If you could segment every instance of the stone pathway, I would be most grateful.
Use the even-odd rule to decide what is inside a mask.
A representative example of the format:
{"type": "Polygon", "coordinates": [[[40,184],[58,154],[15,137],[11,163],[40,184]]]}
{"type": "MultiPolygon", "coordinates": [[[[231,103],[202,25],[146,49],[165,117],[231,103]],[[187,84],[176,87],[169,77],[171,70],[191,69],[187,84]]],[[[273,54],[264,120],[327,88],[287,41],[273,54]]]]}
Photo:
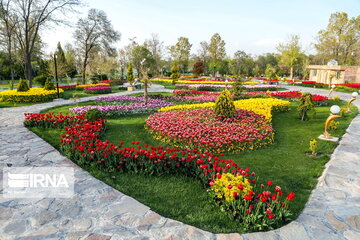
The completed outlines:
{"type": "MultiPolygon", "coordinates": [[[[274,240],[339,239],[347,239],[351,240],[360,239],[360,147],[360,116],[355,118],[329,161],[316,189],[312,193],[304,210],[297,220],[275,231],[246,234],[213,234],[168,218],[162,217],[134,199],[125,195],[91,176],[78,167],[47,143],[23,127],[23,112],[37,112],[50,107],[73,103],[66,99],[64,101],[54,102],[21,107],[0,109],[0,167],[11,166],[15,167],[28,166],[38,167],[49,166],[72,166],[75,170],[75,195],[70,199],[5,199],[0,195],[0,239],[91,239],[96,240],[109,239],[113,240],[122,239],[172,239],[207,239],[218,240],[235,239],[254,240],[259,239],[274,240]]],[[[305,89],[309,92],[326,95],[328,91],[315,89],[305,89]]],[[[350,94],[340,93],[333,93],[345,100],[350,99],[350,94]]],[[[150,91],[165,91],[161,86],[153,85],[150,91]]],[[[0,171],[0,194],[2,190],[2,175],[0,171]]],[[[90,96],[79,101],[86,101],[95,98],[90,96]]],[[[290,90],[299,90],[300,88],[289,86],[290,90]]],[[[124,95],[130,93],[122,92],[113,95],[124,95]]],[[[354,101],[355,105],[359,107],[360,103],[354,101]]]]}

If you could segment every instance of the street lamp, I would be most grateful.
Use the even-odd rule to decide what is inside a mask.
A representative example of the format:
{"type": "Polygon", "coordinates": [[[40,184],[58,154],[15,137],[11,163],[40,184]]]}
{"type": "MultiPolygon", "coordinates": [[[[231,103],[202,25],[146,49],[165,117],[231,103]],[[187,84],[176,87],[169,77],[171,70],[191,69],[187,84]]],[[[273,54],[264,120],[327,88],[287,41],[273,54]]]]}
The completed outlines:
{"type": "Polygon", "coordinates": [[[331,84],[331,88],[328,95],[328,99],[332,98],[331,97],[332,92],[333,92],[336,87],[337,86],[333,84],[332,86],[331,84]]]}
{"type": "Polygon", "coordinates": [[[327,119],[325,123],[325,128],[324,132],[322,136],[320,136],[321,139],[335,141],[333,140],[337,141],[338,139],[331,136],[328,132],[329,127],[332,121],[333,121],[337,118],[341,117],[341,116],[337,114],[339,113],[341,109],[340,108],[338,105],[332,105],[330,109],[331,114],[330,115],[327,119]]]}
{"type": "Polygon", "coordinates": [[[352,112],[350,108],[350,104],[357,99],[358,93],[357,92],[353,92],[352,94],[352,98],[348,101],[347,108],[347,112],[350,113],[352,112]]]}

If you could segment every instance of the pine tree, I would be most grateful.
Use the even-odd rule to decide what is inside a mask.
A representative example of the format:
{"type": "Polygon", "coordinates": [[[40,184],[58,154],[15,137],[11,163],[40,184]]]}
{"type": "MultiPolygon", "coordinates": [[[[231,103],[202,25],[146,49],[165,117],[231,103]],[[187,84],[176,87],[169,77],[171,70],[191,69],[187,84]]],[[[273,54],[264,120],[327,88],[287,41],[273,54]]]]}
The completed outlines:
{"type": "Polygon", "coordinates": [[[231,95],[230,91],[226,89],[227,90],[222,91],[221,95],[218,97],[215,103],[214,112],[215,110],[215,115],[224,118],[231,118],[235,116],[236,114],[236,112],[234,102],[231,96],[231,95]]]}
{"type": "Polygon", "coordinates": [[[127,82],[132,85],[134,81],[133,71],[132,64],[133,63],[129,63],[127,71],[127,82]]]}
{"type": "Polygon", "coordinates": [[[172,83],[175,84],[177,80],[180,76],[179,69],[177,62],[178,61],[174,61],[174,64],[172,68],[171,69],[172,75],[171,73],[171,78],[173,79],[172,83]]]}

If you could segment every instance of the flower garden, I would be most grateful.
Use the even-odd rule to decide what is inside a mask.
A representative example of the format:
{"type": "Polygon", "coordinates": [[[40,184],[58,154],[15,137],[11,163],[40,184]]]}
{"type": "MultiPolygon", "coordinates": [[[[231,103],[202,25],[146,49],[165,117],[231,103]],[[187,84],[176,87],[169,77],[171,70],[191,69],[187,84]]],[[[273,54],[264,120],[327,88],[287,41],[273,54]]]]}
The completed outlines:
{"type": "MultiPolygon", "coordinates": [[[[296,218],[300,213],[309,195],[336,145],[330,142],[319,142],[318,150],[321,154],[316,159],[308,156],[309,141],[317,137],[323,130],[323,123],[329,113],[328,106],[334,101],[319,95],[312,96],[313,102],[322,102],[316,106],[317,116],[305,123],[297,118],[296,111],[301,92],[272,92],[273,85],[248,84],[250,91],[244,91],[241,99],[232,102],[234,109],[233,117],[226,117],[216,114],[216,107],[223,93],[216,91],[205,91],[193,86],[179,89],[167,94],[151,94],[146,105],[142,96],[112,96],[98,97],[93,101],[53,108],[39,114],[26,114],[24,124],[90,173],[108,184],[144,203],[160,214],[212,232],[247,232],[268,230],[277,228],[296,218]],[[90,110],[97,112],[99,117],[91,118],[89,114],[90,110]]],[[[331,133],[336,136],[341,136],[357,111],[353,112],[338,120],[338,125],[331,133]]],[[[344,107],[347,103],[339,102],[337,104],[344,107]]]]}

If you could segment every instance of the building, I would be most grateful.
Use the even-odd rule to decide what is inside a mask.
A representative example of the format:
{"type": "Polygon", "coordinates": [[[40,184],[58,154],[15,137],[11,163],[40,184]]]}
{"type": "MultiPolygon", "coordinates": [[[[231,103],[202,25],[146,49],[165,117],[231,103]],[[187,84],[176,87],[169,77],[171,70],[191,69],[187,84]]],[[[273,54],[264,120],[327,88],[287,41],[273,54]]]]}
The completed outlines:
{"type": "Polygon", "coordinates": [[[339,66],[319,65],[310,65],[306,68],[310,69],[309,78],[310,81],[316,81],[317,83],[330,84],[354,83],[360,83],[360,66],[339,66]]]}

